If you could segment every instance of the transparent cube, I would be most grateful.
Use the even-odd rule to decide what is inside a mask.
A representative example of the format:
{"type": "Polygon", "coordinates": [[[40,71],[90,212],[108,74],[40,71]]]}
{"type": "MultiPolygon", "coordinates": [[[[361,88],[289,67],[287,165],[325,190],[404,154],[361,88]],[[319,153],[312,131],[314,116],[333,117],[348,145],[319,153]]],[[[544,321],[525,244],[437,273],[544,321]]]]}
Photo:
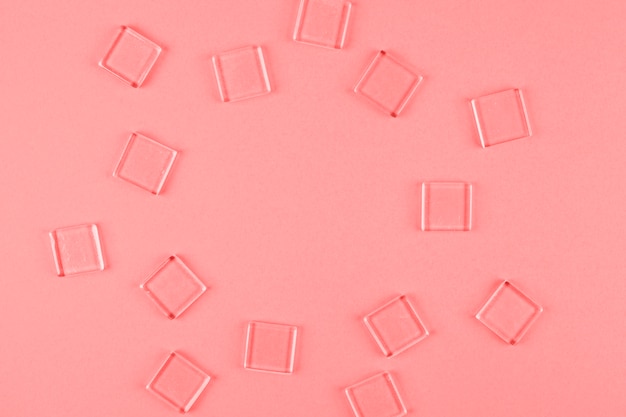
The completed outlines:
{"type": "Polygon", "coordinates": [[[188,308],[206,291],[206,287],[203,283],[183,262],[179,257],[172,255],[162,264],[141,284],[140,288],[144,290],[148,296],[167,317],[171,319],[177,318],[188,308]]]}
{"type": "Polygon", "coordinates": [[[99,65],[129,85],[136,88],[141,86],[160,54],[162,49],[155,43],[128,27],[122,25],[121,29],[110,48],[104,57],[100,62],[99,65]]]}
{"type": "Polygon", "coordinates": [[[97,226],[94,223],[57,229],[49,233],[56,270],[58,276],[63,276],[103,270],[105,266],[102,251],[101,243],[97,226]]]}
{"type": "Polygon", "coordinates": [[[146,190],[156,195],[160,193],[175,161],[178,152],[156,141],[138,133],[132,133],[113,174],[113,175],[128,182],[146,190]]]}
{"type": "Polygon", "coordinates": [[[350,14],[352,4],[348,1],[342,0],[301,0],[293,37],[296,41],[314,45],[337,49],[341,49],[344,45],[350,14]]]}
{"type": "Polygon", "coordinates": [[[517,89],[509,89],[471,100],[474,117],[481,143],[483,148],[501,143],[531,136],[532,134],[529,122],[526,108],[521,90],[517,89]]]}
{"type": "Polygon", "coordinates": [[[250,46],[226,52],[213,56],[212,60],[220,94],[222,101],[226,102],[246,99],[269,93],[271,89],[265,61],[261,47],[257,46],[250,46]]]}
{"type": "Polygon", "coordinates": [[[244,368],[252,370],[288,374],[293,373],[295,355],[297,331],[297,327],[289,325],[257,322],[250,322],[248,326],[246,344],[244,364],[244,368]]]}
{"type": "Polygon", "coordinates": [[[516,345],[543,311],[542,307],[508,281],[503,281],[476,315],[476,318],[492,331],[506,342],[512,345],[516,345]]]}
{"type": "Polygon", "coordinates": [[[184,413],[188,412],[207,386],[210,380],[210,376],[190,361],[177,352],[171,352],[147,386],[147,390],[151,392],[168,404],[176,408],[179,412],[184,413]]]}
{"type": "Polygon", "coordinates": [[[354,89],[355,93],[366,98],[375,104],[381,109],[392,116],[397,117],[408,102],[421,82],[423,77],[395,58],[384,51],[380,51],[375,57],[366,70],[358,82],[354,89]]]}
{"type": "Polygon", "coordinates": [[[422,202],[421,227],[423,231],[469,231],[472,227],[472,185],[467,183],[445,182],[431,182],[422,184],[422,202]]]}
{"type": "Polygon", "coordinates": [[[407,414],[407,410],[401,398],[395,383],[390,373],[386,372],[375,375],[345,389],[346,394],[351,407],[356,417],[400,417],[407,414]]]}
{"type": "Polygon", "coordinates": [[[420,318],[406,296],[402,295],[390,301],[366,316],[364,319],[365,324],[385,356],[392,357],[416,344],[428,336],[428,332],[420,318]]]}

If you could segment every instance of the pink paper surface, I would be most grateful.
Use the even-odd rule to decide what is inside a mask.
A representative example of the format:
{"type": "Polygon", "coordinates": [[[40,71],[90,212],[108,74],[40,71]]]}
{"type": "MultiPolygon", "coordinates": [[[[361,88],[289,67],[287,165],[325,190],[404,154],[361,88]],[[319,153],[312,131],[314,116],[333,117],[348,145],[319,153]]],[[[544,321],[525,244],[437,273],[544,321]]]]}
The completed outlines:
{"type": "Polygon", "coordinates": [[[213,377],[189,413],[200,416],[353,416],[342,389],[369,375],[390,370],[411,416],[626,416],[626,290],[625,141],[626,123],[626,2],[508,1],[354,2],[344,49],[335,51],[292,41],[299,1],[167,2],[114,0],[106,2],[24,0],[0,6],[0,120],[3,161],[0,167],[2,234],[0,342],[0,416],[173,416],[176,412],[144,389],[169,352],[177,350],[213,377]],[[425,78],[398,118],[391,118],[351,91],[377,50],[400,56],[425,78]],[[482,150],[469,103],[470,99],[509,88],[522,88],[534,136],[482,150]],[[371,309],[402,293],[414,300],[431,336],[391,360],[383,356],[361,320],[371,309]],[[221,102],[211,62],[213,54],[252,44],[263,47],[272,93],[232,104],[221,102]],[[473,317],[503,278],[513,281],[545,309],[518,345],[510,347],[473,317]],[[161,139],[180,152],[159,197],[111,176],[131,132],[161,139]],[[157,264],[177,253],[209,288],[178,320],[167,320],[138,287],[157,264]],[[473,223],[471,232],[420,232],[420,184],[425,181],[461,181],[473,184],[473,223]],[[247,371],[243,366],[247,322],[251,320],[299,326],[294,374],[280,375],[247,371]],[[58,227],[98,224],[106,270],[73,277],[57,277],[47,233],[58,227]],[[97,66],[122,25],[128,25],[164,48],[143,86],[135,90],[97,66]]]}

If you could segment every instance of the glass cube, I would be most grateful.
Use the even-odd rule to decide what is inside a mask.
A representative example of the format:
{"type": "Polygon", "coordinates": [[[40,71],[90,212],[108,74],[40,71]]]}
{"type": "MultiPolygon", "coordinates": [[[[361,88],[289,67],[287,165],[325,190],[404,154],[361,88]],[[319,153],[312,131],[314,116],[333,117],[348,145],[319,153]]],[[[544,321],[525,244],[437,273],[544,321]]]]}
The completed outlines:
{"type": "Polygon", "coordinates": [[[362,381],[345,389],[346,394],[351,407],[356,417],[399,417],[407,414],[407,410],[400,396],[396,385],[391,376],[388,372],[383,372],[362,381]]]}
{"type": "Polygon", "coordinates": [[[344,0],[301,0],[300,6],[293,38],[297,41],[314,45],[337,49],[342,49],[345,40],[352,3],[344,0]]]}
{"type": "Polygon", "coordinates": [[[293,373],[297,332],[297,327],[289,325],[265,323],[259,322],[250,322],[248,326],[244,364],[244,368],[252,370],[288,374],[293,373]]]}
{"type": "Polygon", "coordinates": [[[187,413],[206,387],[210,380],[210,376],[179,353],[173,351],[168,357],[149,383],[146,388],[150,391],[182,413],[187,413]]]}
{"type": "Polygon", "coordinates": [[[471,230],[472,224],[472,185],[465,183],[432,182],[432,183],[422,183],[422,200],[421,229],[424,231],[467,231],[471,230]]]}
{"type": "Polygon", "coordinates": [[[87,224],[76,226],[57,229],[49,233],[56,270],[58,276],[63,276],[96,271],[100,271],[104,269],[104,262],[100,240],[97,226],[94,224],[87,224]]]}
{"type": "Polygon", "coordinates": [[[212,59],[219,90],[222,101],[227,102],[245,99],[269,93],[271,88],[261,47],[255,46],[249,46],[215,55],[212,59]]]}
{"type": "Polygon", "coordinates": [[[529,124],[527,112],[522,93],[519,89],[510,89],[471,100],[474,117],[481,143],[483,148],[501,143],[531,136],[532,132],[529,124]]]}
{"type": "Polygon", "coordinates": [[[156,271],[141,284],[140,288],[144,290],[148,296],[168,318],[173,319],[178,317],[206,291],[206,287],[198,277],[176,256],[170,256],[165,262],[158,267],[156,271]]]}
{"type": "Polygon", "coordinates": [[[506,342],[512,345],[518,343],[523,336],[543,311],[542,307],[514,286],[509,281],[504,281],[491,296],[485,304],[476,315],[476,318],[506,342]]]}
{"type": "Polygon", "coordinates": [[[137,88],[143,83],[146,77],[156,61],[162,50],[158,45],[126,26],[122,27],[111,47],[99,64],[100,66],[131,86],[137,88]]]}
{"type": "Polygon", "coordinates": [[[394,117],[397,117],[414,93],[423,78],[405,65],[384,51],[380,51],[367,68],[354,89],[355,93],[364,96],[384,111],[394,117]]]}
{"type": "Polygon", "coordinates": [[[160,193],[173,165],[178,152],[156,141],[138,133],[133,133],[130,137],[113,175],[150,192],[156,195],[160,193]]]}
{"type": "Polygon", "coordinates": [[[428,336],[428,332],[418,315],[406,296],[403,295],[392,300],[368,315],[364,319],[365,324],[369,330],[385,356],[392,357],[414,345],[428,336]]]}

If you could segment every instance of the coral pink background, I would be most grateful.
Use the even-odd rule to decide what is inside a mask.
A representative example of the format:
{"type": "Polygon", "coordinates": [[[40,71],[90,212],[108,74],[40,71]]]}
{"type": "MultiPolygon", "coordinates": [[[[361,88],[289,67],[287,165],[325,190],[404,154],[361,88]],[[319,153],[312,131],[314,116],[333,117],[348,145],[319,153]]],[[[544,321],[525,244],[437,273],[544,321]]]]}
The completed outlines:
{"type": "Polygon", "coordinates": [[[205,416],[352,416],[342,388],[383,369],[391,370],[412,416],[625,416],[626,228],[624,178],[626,116],[625,2],[509,1],[356,1],[344,51],[332,51],[291,41],[298,1],[111,1],[105,2],[24,0],[0,6],[0,119],[3,161],[0,167],[2,230],[0,345],[0,413],[4,416],[170,416],[177,413],[145,391],[145,385],[171,349],[178,349],[215,377],[190,413],[205,416]],[[420,70],[426,79],[398,119],[392,119],[350,91],[377,50],[384,48],[420,70]],[[534,137],[481,150],[468,99],[512,86],[523,88],[534,137]],[[236,103],[221,104],[210,62],[211,54],[250,44],[263,45],[274,90],[270,95],[236,103]],[[419,231],[419,183],[424,180],[460,180],[474,182],[474,230],[467,233],[426,233],[419,231]],[[110,176],[131,131],[140,131],[182,151],[162,194],[157,197],[110,176]],[[472,317],[503,278],[509,279],[544,305],[544,313],[517,347],[508,346],[472,317]],[[408,293],[432,334],[424,341],[393,359],[383,358],[360,318],[394,295],[408,293]],[[138,288],[141,281],[171,253],[177,253],[211,288],[180,319],[168,321],[138,288]],[[300,325],[295,374],[286,377],[243,370],[245,326],[252,319],[300,325]],[[106,271],[68,278],[56,277],[47,235],[50,229],[88,222],[99,224],[107,265],[106,271]],[[127,24],[163,46],[164,51],[141,89],[131,89],[97,66],[121,25],[127,24]]]}

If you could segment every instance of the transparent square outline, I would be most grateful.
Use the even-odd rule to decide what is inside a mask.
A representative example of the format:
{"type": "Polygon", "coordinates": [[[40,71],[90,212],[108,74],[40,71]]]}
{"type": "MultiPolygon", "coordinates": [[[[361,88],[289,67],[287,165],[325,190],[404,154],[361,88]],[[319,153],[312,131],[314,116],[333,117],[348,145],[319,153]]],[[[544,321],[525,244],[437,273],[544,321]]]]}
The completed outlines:
{"type": "Polygon", "coordinates": [[[522,90],[518,88],[510,88],[501,90],[472,99],[471,98],[470,104],[472,108],[474,122],[476,126],[481,144],[482,148],[484,149],[491,146],[516,140],[531,137],[533,133],[530,122],[527,109],[523,95],[522,90]],[[521,109],[523,116],[527,133],[528,135],[510,138],[492,145],[487,145],[485,141],[485,136],[483,130],[484,130],[480,122],[479,112],[476,105],[481,99],[507,92],[509,91],[513,91],[517,94],[518,103],[521,109]]]}
{"type": "Polygon", "coordinates": [[[161,54],[162,49],[159,45],[147,38],[128,26],[122,24],[117,35],[110,45],[104,56],[98,63],[99,66],[115,76],[126,84],[134,88],[139,88],[143,83],[161,54]],[[117,72],[112,68],[107,66],[105,62],[110,56],[119,41],[125,32],[126,32],[149,45],[155,49],[156,53],[155,59],[145,67],[140,78],[136,81],[131,80],[126,78],[117,72]]]}
{"type": "Polygon", "coordinates": [[[363,417],[359,410],[358,403],[351,393],[354,389],[364,385],[375,379],[382,377],[387,381],[392,391],[392,394],[398,402],[401,409],[400,413],[389,417],[401,417],[407,415],[408,411],[406,406],[400,394],[396,384],[390,372],[387,371],[383,371],[369,377],[356,383],[351,385],[344,389],[346,395],[351,408],[356,417],[363,417]]]}
{"type": "Polygon", "coordinates": [[[294,371],[296,347],[297,346],[298,326],[266,322],[254,321],[250,321],[247,326],[244,359],[244,369],[250,370],[258,372],[271,373],[283,375],[291,375],[294,371]],[[252,367],[250,363],[252,352],[251,342],[252,334],[252,328],[255,326],[277,329],[284,329],[289,331],[291,339],[290,343],[289,366],[287,372],[257,368],[252,367]]]}
{"type": "Polygon", "coordinates": [[[416,71],[402,62],[392,56],[384,50],[380,50],[367,67],[359,79],[353,90],[356,94],[364,97],[374,104],[386,114],[388,114],[395,118],[400,114],[414,94],[417,89],[422,82],[424,77],[416,71]],[[361,87],[372,71],[375,71],[375,67],[382,58],[385,57],[408,72],[415,76],[415,80],[399,104],[395,109],[388,109],[373,98],[362,92],[361,87]]]}
{"type": "Polygon", "coordinates": [[[522,291],[508,280],[504,280],[489,297],[476,314],[475,318],[488,329],[490,330],[509,345],[513,346],[520,342],[523,337],[541,315],[543,311],[543,307],[532,298],[522,291]],[[505,287],[509,287],[527,300],[536,310],[532,317],[531,317],[513,339],[510,339],[505,336],[495,328],[487,324],[481,317],[485,311],[497,298],[499,294],[503,291],[505,287]]]}
{"type": "Polygon", "coordinates": [[[105,268],[105,264],[101,241],[97,224],[93,223],[87,223],[74,226],[63,227],[54,229],[48,233],[50,240],[55,266],[57,276],[62,277],[77,275],[99,271],[103,271],[105,268]],[[95,244],[96,250],[98,254],[99,267],[95,269],[87,270],[75,273],[65,274],[62,260],[59,255],[58,241],[56,235],[60,231],[85,228],[89,226],[94,237],[93,241],[95,244]]]}
{"type": "Polygon", "coordinates": [[[390,358],[394,357],[415,345],[429,336],[429,332],[422,320],[411,303],[407,296],[403,294],[395,297],[373,311],[364,317],[363,321],[369,331],[375,340],[385,357],[390,358]],[[386,344],[382,336],[371,321],[371,317],[381,312],[397,302],[400,302],[407,308],[409,312],[424,332],[421,336],[409,342],[394,352],[387,348],[386,344]]]}
{"type": "Polygon", "coordinates": [[[421,183],[421,214],[420,219],[421,231],[426,232],[456,232],[460,231],[465,232],[470,232],[473,228],[473,197],[474,189],[473,183],[466,182],[444,181],[426,181],[421,183]],[[468,190],[468,194],[466,197],[466,210],[468,218],[467,223],[467,228],[463,229],[426,229],[426,187],[434,184],[443,185],[464,185],[468,190]]]}
{"type": "Polygon", "coordinates": [[[296,23],[293,34],[293,40],[300,43],[322,47],[335,50],[343,49],[347,34],[347,30],[350,19],[352,7],[352,2],[346,0],[342,0],[344,4],[343,5],[342,18],[340,32],[340,36],[337,42],[332,46],[331,45],[302,39],[301,31],[308,4],[312,0],[301,0],[300,3],[296,20],[296,23]]]}
{"type": "Polygon", "coordinates": [[[158,369],[146,386],[146,389],[161,400],[177,409],[181,413],[187,413],[195,403],[199,397],[204,391],[212,378],[204,371],[178,352],[172,351],[158,369]],[[183,409],[177,404],[172,401],[164,394],[156,390],[153,385],[164,369],[175,357],[196,372],[205,376],[204,382],[189,401],[183,409]]]}
{"type": "Polygon", "coordinates": [[[153,301],[161,312],[162,312],[171,320],[178,318],[206,292],[207,287],[191,269],[176,255],[171,255],[163,262],[140,284],[140,289],[144,291],[149,298],[149,299],[153,301]],[[188,276],[192,278],[195,283],[199,285],[200,292],[181,308],[178,313],[170,311],[147,287],[150,281],[163,269],[171,262],[174,262],[186,272],[188,276]]]}
{"type": "Polygon", "coordinates": [[[129,137],[112,175],[115,177],[142,189],[149,192],[154,195],[159,195],[163,189],[166,181],[178,156],[179,152],[178,151],[155,140],[139,132],[133,132],[129,137]],[[156,189],[154,190],[147,188],[131,179],[120,175],[120,172],[127,158],[131,151],[132,143],[138,138],[147,141],[164,149],[172,153],[172,157],[166,168],[156,189]]]}
{"type": "Polygon", "coordinates": [[[257,45],[252,45],[234,49],[233,49],[216,54],[211,58],[220,96],[222,102],[234,102],[269,94],[272,90],[271,84],[269,78],[267,67],[263,53],[262,47],[257,45]],[[265,91],[251,95],[234,98],[227,97],[225,94],[226,89],[225,86],[225,82],[222,78],[220,66],[218,62],[221,56],[228,55],[245,51],[246,50],[252,50],[256,52],[257,58],[262,71],[263,79],[263,83],[265,87],[265,91]]]}

